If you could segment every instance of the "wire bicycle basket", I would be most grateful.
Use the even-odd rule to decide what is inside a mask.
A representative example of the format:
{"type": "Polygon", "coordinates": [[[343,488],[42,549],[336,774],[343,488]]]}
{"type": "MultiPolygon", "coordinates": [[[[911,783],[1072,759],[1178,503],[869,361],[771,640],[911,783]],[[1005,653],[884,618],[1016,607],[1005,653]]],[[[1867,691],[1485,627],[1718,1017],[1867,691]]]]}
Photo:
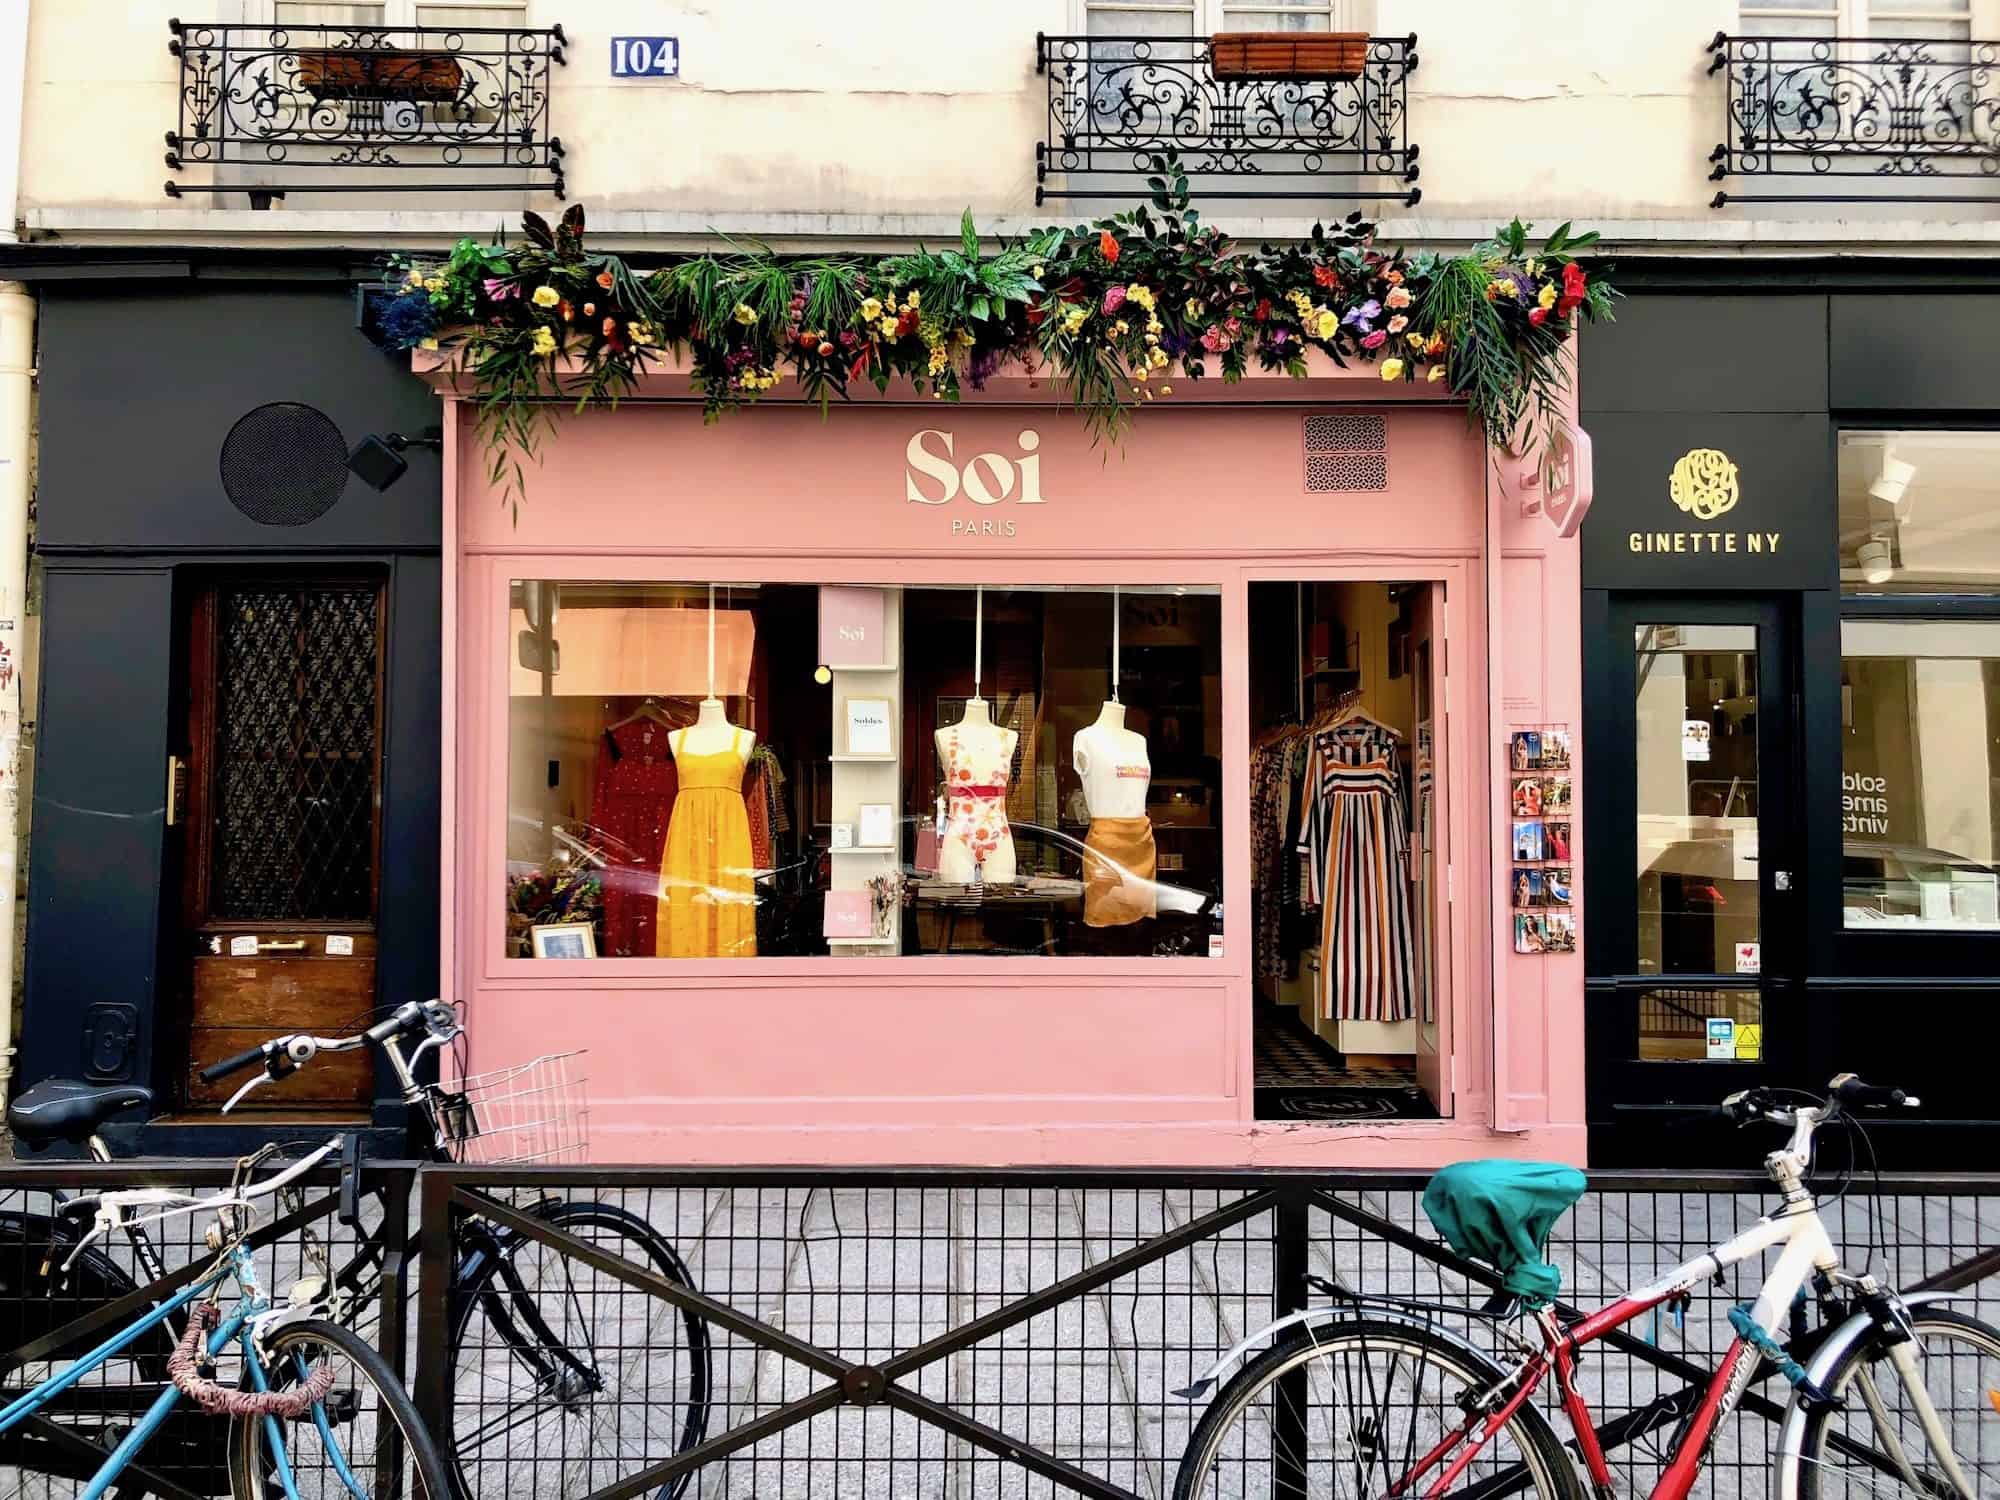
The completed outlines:
{"type": "Polygon", "coordinates": [[[542,1055],[526,1063],[461,1078],[456,1089],[439,1088],[434,1091],[434,1111],[440,1138],[450,1158],[460,1163],[513,1164],[586,1161],[588,1157],[588,1098],[580,1061],[588,1054],[582,1050],[542,1055]]]}

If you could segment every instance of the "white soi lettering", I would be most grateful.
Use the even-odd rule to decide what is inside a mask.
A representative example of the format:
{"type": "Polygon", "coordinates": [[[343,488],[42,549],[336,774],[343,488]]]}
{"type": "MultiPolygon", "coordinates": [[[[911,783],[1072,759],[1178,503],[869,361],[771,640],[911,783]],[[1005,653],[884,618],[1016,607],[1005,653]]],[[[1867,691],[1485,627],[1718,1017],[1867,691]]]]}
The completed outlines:
{"type": "Polygon", "coordinates": [[[1009,500],[1022,505],[1045,504],[1040,485],[1039,435],[1033,430],[1022,430],[1017,439],[1023,455],[1015,460],[993,451],[971,455],[961,467],[956,461],[953,433],[928,428],[913,435],[906,448],[906,499],[911,503],[941,507],[961,495],[974,504],[987,507],[1009,500]]]}

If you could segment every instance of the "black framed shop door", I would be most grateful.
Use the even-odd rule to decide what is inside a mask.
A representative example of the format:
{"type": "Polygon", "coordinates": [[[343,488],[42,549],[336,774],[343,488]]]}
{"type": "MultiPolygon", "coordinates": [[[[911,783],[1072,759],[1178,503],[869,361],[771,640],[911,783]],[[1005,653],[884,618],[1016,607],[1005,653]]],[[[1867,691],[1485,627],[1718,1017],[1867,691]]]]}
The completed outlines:
{"type": "Polygon", "coordinates": [[[1799,864],[1799,754],[1791,611],[1775,599],[1612,595],[1590,739],[1593,835],[1587,867],[1590,912],[1589,1083],[1593,1161],[1684,1162],[1702,1151],[1681,1128],[1662,1140],[1659,1130],[1685,1121],[1675,1106],[1714,1103],[1730,1092],[1793,1071],[1803,1049],[1801,921],[1804,873],[1799,864]]]}

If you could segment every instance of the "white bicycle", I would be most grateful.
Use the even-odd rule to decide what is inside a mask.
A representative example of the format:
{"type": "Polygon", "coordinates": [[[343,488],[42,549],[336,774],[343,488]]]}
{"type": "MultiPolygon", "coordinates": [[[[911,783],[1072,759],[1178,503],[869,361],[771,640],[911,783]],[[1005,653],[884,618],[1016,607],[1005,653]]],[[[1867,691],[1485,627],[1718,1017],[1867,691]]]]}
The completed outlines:
{"type": "Polygon", "coordinates": [[[1783,1202],[1749,1230],[1572,1324],[1554,1314],[1555,1271],[1543,1259],[1549,1229],[1587,1185],[1581,1173],[1532,1163],[1469,1162],[1437,1174],[1424,1205],[1457,1250],[1494,1264],[1529,1308],[1537,1342],[1501,1326],[1512,1360],[1505,1367],[1419,1301],[1357,1297],[1288,1316],[1242,1341],[1182,1395],[1200,1398],[1231,1372],[1192,1433],[1178,1471],[1175,1499],[1504,1495],[1529,1490],[1551,1500],[1607,1499],[1615,1492],[1603,1445],[1575,1379],[1578,1349],[1658,1307],[1685,1308],[1692,1290],[1773,1249],[1779,1253],[1754,1303],[1730,1310],[1735,1337],[1698,1403],[1681,1417],[1652,1500],[1684,1500],[1700,1474],[1719,1424],[1735,1409],[1761,1370],[1783,1375],[1794,1387],[1773,1454],[1775,1493],[1786,1500],[1892,1493],[1970,1500],[2000,1495],[2000,1331],[1944,1304],[1960,1292],[1899,1293],[1843,1267],[1807,1182],[1816,1131],[1867,1108],[1912,1107],[1919,1101],[1841,1074],[1822,1101],[1799,1104],[1763,1088],[1732,1095],[1719,1110],[1740,1125],[1766,1121],[1790,1129],[1790,1142],[1764,1159],[1783,1202]],[[1797,1300],[1810,1292],[1823,1317],[1803,1366],[1780,1342],[1797,1300]],[[1551,1373],[1573,1438],[1565,1445],[1532,1399],[1551,1373]]]}

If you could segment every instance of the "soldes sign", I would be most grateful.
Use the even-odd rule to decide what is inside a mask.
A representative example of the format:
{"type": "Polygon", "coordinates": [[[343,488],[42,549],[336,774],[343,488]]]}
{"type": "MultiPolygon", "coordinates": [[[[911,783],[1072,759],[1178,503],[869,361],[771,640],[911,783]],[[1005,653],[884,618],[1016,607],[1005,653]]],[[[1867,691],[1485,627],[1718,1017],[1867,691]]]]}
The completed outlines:
{"type": "MultiPolygon", "coordinates": [[[[1017,434],[1018,453],[981,452],[968,455],[960,462],[952,432],[926,428],[912,435],[906,447],[906,501],[938,508],[962,501],[983,509],[1006,505],[1042,505],[1045,501],[1041,489],[1039,434],[1027,429],[1017,434]]],[[[1015,536],[1016,521],[973,513],[951,519],[953,536],[1015,536]]]]}

